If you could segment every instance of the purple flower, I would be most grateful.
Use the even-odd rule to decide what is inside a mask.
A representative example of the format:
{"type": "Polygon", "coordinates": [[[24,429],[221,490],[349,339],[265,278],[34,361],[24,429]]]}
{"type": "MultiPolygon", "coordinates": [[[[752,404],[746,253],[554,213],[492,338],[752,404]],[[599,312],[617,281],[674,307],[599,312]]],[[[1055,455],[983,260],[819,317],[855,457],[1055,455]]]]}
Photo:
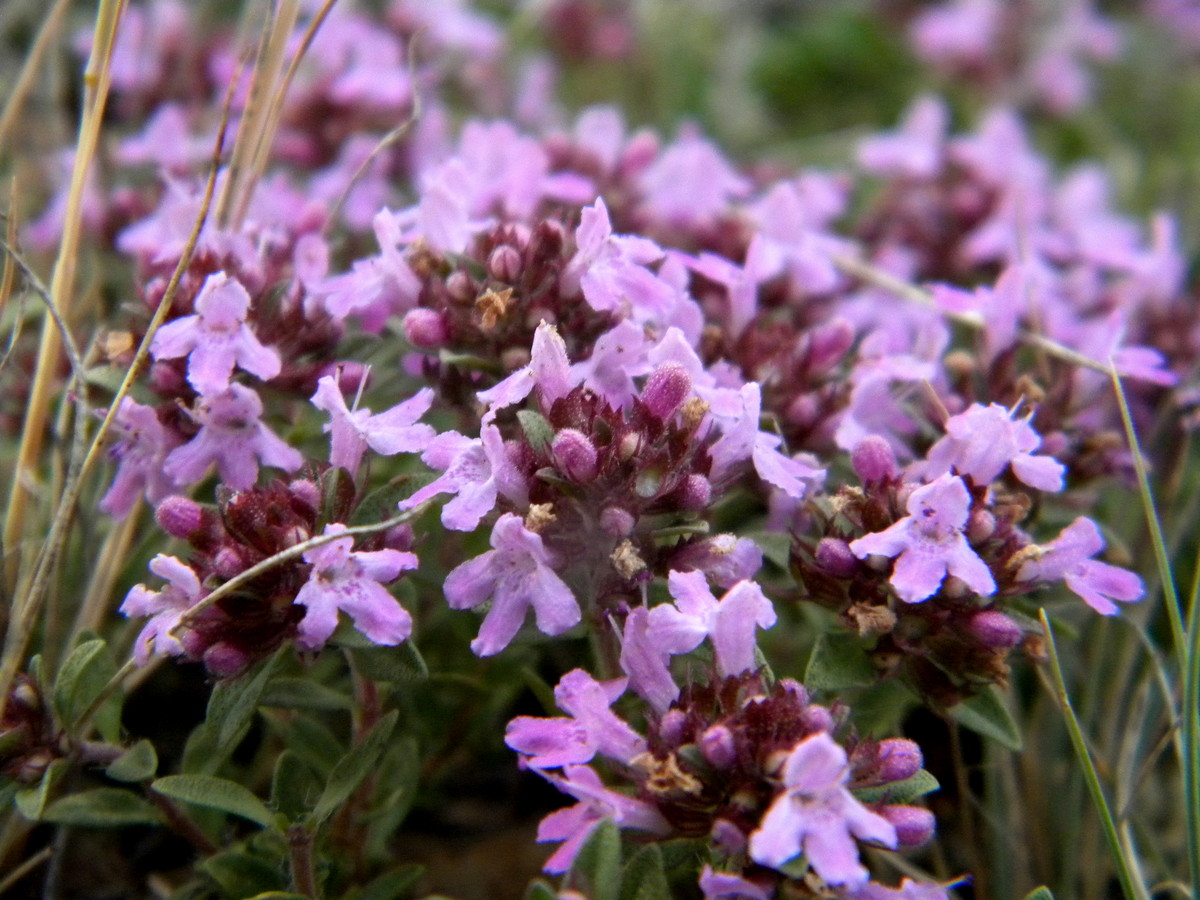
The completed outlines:
{"type": "Polygon", "coordinates": [[[576,283],[593,309],[619,311],[629,307],[640,314],[633,317],[639,320],[647,316],[668,314],[678,299],[678,291],[645,267],[662,259],[664,252],[655,242],[643,237],[614,235],[606,205],[601,197],[597,199],[592,207],[584,207],[576,234],[577,251],[564,272],[564,282],[569,290],[576,283]]]}
{"type": "Polygon", "coordinates": [[[442,521],[448,528],[464,531],[474,530],[485,515],[494,508],[500,493],[514,503],[523,505],[527,500],[528,487],[524,478],[511,461],[499,432],[494,425],[485,424],[481,430],[481,439],[470,439],[456,432],[447,432],[436,436],[421,457],[426,464],[445,471],[441,476],[400,503],[401,510],[410,509],[439,494],[453,493],[458,495],[443,508],[442,521]]]}
{"type": "Polygon", "coordinates": [[[548,409],[554,401],[570,392],[580,379],[572,373],[564,342],[553,325],[543,321],[536,328],[532,344],[529,364],[515,372],[488,390],[479,392],[476,397],[489,408],[483,418],[484,423],[492,422],[500,410],[525,400],[536,386],[544,407],[548,409]]]}
{"type": "Polygon", "coordinates": [[[1010,465],[1017,478],[1029,486],[1045,491],[1062,491],[1064,466],[1052,457],[1032,454],[1041,444],[1041,438],[1029,424],[1030,415],[1021,420],[1012,419],[1014,412],[994,403],[986,407],[976,403],[961,414],[951,417],[946,423],[946,436],[933,445],[928,454],[928,464],[921,469],[926,477],[938,476],[953,470],[961,476],[970,476],[977,487],[989,484],[1010,465]]]}
{"type": "Polygon", "coordinates": [[[1018,580],[1061,581],[1101,615],[1114,615],[1118,608],[1112,601],[1130,602],[1140,600],[1144,592],[1140,578],[1132,572],[1091,558],[1105,547],[1104,541],[1095,523],[1084,517],[1079,517],[1054,540],[1038,549],[1038,554],[1024,563],[1018,572],[1018,580]]]}
{"type": "Polygon", "coordinates": [[[202,599],[204,593],[196,574],[191,568],[173,556],[157,554],[149,565],[150,571],[169,582],[162,591],[151,591],[141,584],[134,586],[128,593],[119,610],[126,616],[151,616],[150,621],[143,627],[134,644],[134,660],[141,667],[147,663],[151,654],[155,652],[179,656],[183,651],[182,645],[170,632],[177,626],[184,613],[202,599]]]}
{"type": "Polygon", "coordinates": [[[200,398],[194,416],[201,426],[199,433],[188,443],[172,451],[164,462],[163,471],[180,485],[192,484],[200,480],[214,462],[223,482],[234,489],[243,490],[252,486],[257,477],[259,463],[292,472],[304,464],[301,454],[279,438],[260,421],[263,410],[262,402],[254,390],[233,382],[226,390],[213,396],[200,398]]]}
{"type": "Polygon", "coordinates": [[[907,503],[908,515],[882,532],[869,534],[850,543],[850,550],[861,559],[874,554],[897,558],[890,581],[900,598],[907,603],[922,602],[934,594],[947,574],[958,577],[980,595],[991,595],[995,589],[995,582],[986,564],[970,547],[963,533],[969,515],[970,495],[960,478],[946,474],[913,492],[907,503]]]}
{"type": "Polygon", "coordinates": [[[762,234],[756,234],[748,246],[744,264],[739,266],[716,254],[705,252],[696,257],[680,255],[681,259],[694,271],[726,288],[728,295],[728,324],[732,336],[739,335],[757,314],[757,297],[759,285],[779,274],[784,263],[779,252],[771,252],[762,234]]]}
{"type": "Polygon", "coordinates": [[[643,208],[656,218],[668,224],[687,228],[705,225],[725,212],[733,199],[745,196],[751,188],[751,182],[739,174],[711,142],[703,138],[694,127],[685,127],[677,138],[641,176],[638,186],[643,190],[643,208]]]}
{"type": "MultiPolygon", "coordinates": [[[[353,537],[346,536],[307,551],[302,556],[312,567],[310,578],[297,594],[294,602],[308,609],[298,627],[300,647],[312,650],[322,647],[336,628],[339,610],[346,612],[353,620],[357,629],[377,645],[396,645],[411,635],[412,623],[410,615],[380,583],[394,580],[402,570],[416,569],[418,562],[415,554],[391,549],[372,551],[353,551],[353,537]]],[[[345,524],[336,523],[325,526],[324,535],[346,532],[345,524]]]]}
{"type": "Polygon", "coordinates": [[[555,690],[555,698],[559,707],[570,714],[571,718],[562,717],[546,718],[521,716],[512,720],[507,727],[505,741],[509,747],[525,755],[524,763],[534,768],[542,769],[589,762],[598,753],[626,764],[647,749],[645,740],[611,711],[610,706],[624,693],[628,678],[599,682],[582,669],[575,669],[563,676],[555,690]]]}
{"type": "Polygon", "coordinates": [[[679,695],[679,688],[672,677],[668,664],[672,652],[681,653],[687,652],[692,648],[672,650],[655,639],[650,630],[649,610],[644,607],[636,607],[629,612],[624,625],[620,661],[622,668],[628,676],[630,685],[636,693],[648,702],[654,710],[660,714],[666,712],[679,695]]]}
{"type": "Polygon", "coordinates": [[[576,805],[555,811],[544,818],[538,826],[537,842],[559,841],[563,842],[542,868],[546,872],[561,873],[566,871],[596,826],[606,818],[612,818],[618,827],[634,829],[663,836],[671,831],[670,826],[654,806],[604,787],[598,775],[589,766],[567,766],[563,777],[542,773],[555,786],[579,800],[576,805]]]}
{"type": "Polygon", "coordinates": [[[755,627],[770,628],[776,623],[776,615],[772,605],[757,584],[751,581],[740,581],[719,600],[713,597],[703,572],[673,572],[669,576],[669,590],[677,603],[657,606],[650,610],[648,639],[655,645],[672,654],[690,652],[707,636],[712,642],[720,675],[727,677],[755,668],[755,627]]]}
{"type": "Polygon", "coordinates": [[[470,645],[478,656],[491,656],[504,649],[520,629],[528,608],[533,608],[538,629],[549,635],[559,635],[580,622],[581,612],[573,593],[551,567],[550,557],[539,535],[526,529],[520,517],[509,513],[498,519],[491,536],[492,550],[462,564],[449,573],[444,584],[444,592],[450,606],[455,609],[473,608],[491,599],[493,604],[486,615],[478,636],[470,645]]]}
{"type": "Polygon", "coordinates": [[[174,480],[164,473],[163,465],[168,453],[178,445],[180,438],[161,424],[154,409],[136,402],[127,396],[123,398],[114,421],[119,439],[108,452],[119,464],[113,483],[99,503],[100,510],[118,519],[127,515],[142,491],[151,503],[156,503],[173,493],[176,486],[174,480]]]}
{"type": "Polygon", "coordinates": [[[897,842],[895,828],[883,817],[869,810],[856,800],[846,788],[850,772],[845,751],[825,732],[818,732],[799,743],[788,755],[782,770],[783,792],[777,796],[764,816],[761,825],[750,837],[749,854],[756,862],[777,869],[802,852],[817,875],[831,885],[863,884],[869,875],[860,862],[855,838],[873,841],[893,849],[897,842]]]}
{"type": "Polygon", "coordinates": [[[757,382],[751,382],[741,387],[742,414],[712,447],[712,480],[721,478],[740,462],[750,459],[760,477],[789,496],[798,499],[803,497],[807,488],[805,482],[822,479],[825,470],[817,469],[783,455],[776,449],[782,442],[781,436],[759,431],[761,408],[761,388],[757,382]]]}
{"type": "Polygon", "coordinates": [[[367,447],[380,454],[391,455],[402,452],[415,452],[429,445],[437,434],[431,426],[416,423],[430,408],[433,398],[433,390],[426,388],[382,414],[372,415],[369,409],[349,410],[335,377],[327,375],[320,379],[312,401],[316,407],[330,413],[331,421],[324,430],[332,433],[330,464],[346,469],[353,477],[367,447]]]}
{"type": "Polygon", "coordinates": [[[774,892],[734,874],[714,871],[707,863],[700,874],[699,884],[704,896],[704,900],[770,900],[774,892]]]}
{"type": "Polygon", "coordinates": [[[899,887],[891,888],[872,882],[868,882],[848,895],[848,900],[950,900],[950,896],[945,887],[933,882],[919,882],[905,878],[899,887]]]}
{"type": "Polygon", "coordinates": [[[240,282],[221,271],[208,276],[195,300],[197,314],[180,318],[162,326],[154,336],[150,350],[155,359],[172,359],[188,355],[188,382],[202,395],[217,394],[228,386],[234,367],[238,366],[265,381],[279,374],[281,365],[278,353],[259,342],[245,321],[251,298],[240,282]]]}
{"type": "Polygon", "coordinates": [[[918,179],[929,179],[937,174],[942,164],[948,119],[948,112],[944,102],[939,98],[927,95],[919,98],[913,103],[899,129],[895,132],[876,135],[865,140],[858,148],[858,162],[866,169],[874,174],[892,176],[905,176],[918,179]]]}

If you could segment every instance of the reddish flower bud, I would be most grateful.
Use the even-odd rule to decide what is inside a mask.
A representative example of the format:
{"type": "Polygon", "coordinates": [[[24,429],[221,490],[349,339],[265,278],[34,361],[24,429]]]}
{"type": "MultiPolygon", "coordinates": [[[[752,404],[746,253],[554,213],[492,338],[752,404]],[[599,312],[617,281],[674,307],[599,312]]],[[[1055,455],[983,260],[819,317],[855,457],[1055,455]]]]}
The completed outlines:
{"type": "Polygon", "coordinates": [[[828,732],[833,729],[834,723],[832,714],[826,707],[814,704],[805,708],[800,717],[802,725],[810,732],[828,732]]]}
{"type": "Polygon", "coordinates": [[[243,671],[250,662],[248,655],[244,651],[222,642],[211,646],[203,653],[203,661],[209,673],[218,678],[225,678],[234,676],[243,671]]]}
{"type": "Polygon", "coordinates": [[[314,516],[319,512],[321,503],[320,489],[314,481],[307,479],[299,479],[288,483],[288,490],[296,502],[306,511],[314,516]]]}
{"type": "Polygon", "coordinates": [[[336,374],[338,381],[338,388],[345,395],[355,395],[365,384],[369,376],[369,368],[360,362],[352,361],[339,362],[336,368],[336,374]]]}
{"type": "Polygon", "coordinates": [[[513,247],[506,245],[500,245],[490,252],[487,262],[488,275],[497,280],[512,284],[520,278],[522,267],[521,253],[513,247]]]}
{"type": "Polygon", "coordinates": [[[974,615],[967,625],[967,630],[986,647],[994,649],[1007,649],[1020,644],[1025,634],[1017,623],[1004,614],[994,610],[985,610],[974,615]]]}
{"type": "Polygon", "coordinates": [[[725,769],[731,766],[736,761],[737,753],[736,743],[733,734],[727,726],[717,724],[709,728],[701,735],[700,746],[704,756],[709,764],[718,769],[725,769]]]}
{"type": "Polygon", "coordinates": [[[556,434],[551,444],[551,453],[558,468],[570,479],[578,483],[587,483],[595,479],[598,469],[597,452],[589,438],[580,431],[573,429],[563,429],[556,434]]]}
{"type": "Polygon", "coordinates": [[[200,529],[204,523],[204,510],[202,506],[191,499],[181,496],[172,496],[166,498],[155,510],[155,519],[160,528],[173,537],[185,540],[200,529]]]}
{"type": "Polygon", "coordinates": [[[811,333],[808,364],[809,369],[814,372],[822,372],[837,364],[854,343],[855,334],[853,325],[847,320],[839,318],[826,325],[816,328],[811,333]]]}
{"type": "Polygon", "coordinates": [[[827,573],[836,577],[846,578],[853,577],[858,570],[859,561],[851,551],[847,542],[838,538],[826,537],[819,542],[815,552],[815,559],[818,566],[827,573]]]}
{"type": "Polygon", "coordinates": [[[664,714],[659,726],[660,737],[667,745],[677,745],[683,743],[684,733],[687,723],[687,715],[680,709],[670,709],[664,714]]]}
{"type": "Polygon", "coordinates": [[[683,482],[675,492],[679,505],[683,510],[692,511],[700,511],[706,509],[712,498],[712,487],[707,478],[699,474],[690,474],[683,482]]]}
{"type": "Polygon", "coordinates": [[[619,507],[607,507],[600,513],[600,525],[603,530],[614,537],[623,538],[631,534],[636,524],[636,518],[628,511],[619,507]]]}
{"type": "Polygon", "coordinates": [[[898,473],[898,468],[893,450],[886,440],[877,436],[870,436],[861,441],[854,448],[851,455],[852,466],[863,484],[871,484],[895,478],[898,473]]]}
{"type": "Polygon", "coordinates": [[[213,569],[220,577],[226,579],[234,577],[246,568],[246,564],[240,553],[232,547],[226,546],[217,552],[213,561],[213,569]]]}
{"type": "Polygon", "coordinates": [[[686,369],[677,363],[667,363],[651,373],[642,392],[641,399],[650,413],[660,420],[666,420],[675,414],[692,393],[692,380],[686,369]]]}
{"type": "Polygon", "coordinates": [[[882,741],[878,746],[876,753],[879,767],[878,778],[881,783],[903,781],[913,776],[922,767],[923,759],[921,750],[915,742],[902,738],[894,738],[882,741]]]}
{"type": "Polygon", "coordinates": [[[448,330],[442,314],[434,310],[425,308],[416,308],[405,314],[403,325],[406,336],[413,346],[423,349],[437,349],[444,345],[448,339],[448,330]]]}
{"type": "Polygon", "coordinates": [[[905,805],[885,806],[879,813],[895,827],[898,842],[901,846],[914,847],[924,844],[931,838],[935,830],[935,818],[929,810],[923,808],[905,805]]]}
{"type": "Polygon", "coordinates": [[[730,855],[735,855],[744,851],[747,843],[747,838],[744,832],[736,825],[727,819],[722,818],[716,820],[712,826],[711,835],[714,844],[730,855]]]}
{"type": "Polygon", "coordinates": [[[475,282],[466,272],[457,271],[450,274],[446,280],[445,285],[447,291],[452,299],[460,303],[468,303],[473,304],[479,291],[475,282]]]}
{"type": "Polygon", "coordinates": [[[996,522],[994,515],[986,509],[976,509],[970,515],[967,526],[967,537],[970,542],[975,543],[984,541],[991,537],[995,530],[996,522]]]}

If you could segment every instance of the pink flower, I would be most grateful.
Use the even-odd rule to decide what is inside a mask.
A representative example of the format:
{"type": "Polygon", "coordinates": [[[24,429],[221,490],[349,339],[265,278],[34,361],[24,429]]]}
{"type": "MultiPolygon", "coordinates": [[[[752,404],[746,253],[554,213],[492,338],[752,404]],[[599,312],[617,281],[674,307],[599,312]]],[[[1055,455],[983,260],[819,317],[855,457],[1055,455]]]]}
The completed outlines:
{"type": "Polygon", "coordinates": [[[1104,541],[1095,523],[1085,517],[1079,517],[1061,533],[1057,539],[1039,548],[1040,554],[1024,563],[1018,573],[1019,580],[1061,581],[1101,615],[1114,615],[1118,608],[1112,601],[1130,602],[1142,599],[1144,589],[1140,578],[1132,572],[1091,558],[1104,549],[1104,541]]]}
{"type": "Polygon", "coordinates": [[[509,513],[497,520],[491,536],[492,550],[462,564],[449,573],[444,584],[444,591],[450,606],[456,609],[473,608],[491,599],[492,605],[471,648],[478,656],[491,656],[504,649],[520,629],[529,608],[534,610],[538,628],[548,635],[559,635],[580,622],[581,612],[573,593],[550,566],[550,557],[539,535],[526,529],[520,517],[509,513]]]}
{"type": "Polygon", "coordinates": [[[749,854],[758,863],[778,869],[802,852],[817,875],[828,883],[837,885],[866,883],[868,872],[860,863],[855,838],[876,842],[890,848],[897,845],[896,829],[886,819],[863,806],[847,789],[849,769],[845,751],[825,732],[817,732],[799,743],[789,754],[782,770],[784,789],[775,799],[764,816],[761,825],[750,837],[749,854]]]}
{"type": "Polygon", "coordinates": [[[330,464],[342,468],[354,475],[367,448],[383,455],[392,455],[402,452],[415,452],[428,446],[436,436],[433,427],[415,422],[429,410],[433,399],[433,390],[426,388],[383,413],[372,415],[369,409],[349,410],[334,376],[327,375],[318,380],[318,388],[312,399],[314,406],[329,413],[332,419],[324,430],[332,434],[330,464]]]}
{"type": "Polygon", "coordinates": [[[172,451],[163,464],[163,472],[182,486],[200,481],[214,462],[223,483],[240,490],[252,487],[257,477],[259,463],[292,472],[304,464],[301,454],[279,438],[260,421],[263,410],[262,402],[254,390],[233,382],[226,390],[213,396],[200,398],[194,416],[201,426],[199,433],[188,443],[172,451]]]}
{"type": "Polygon", "coordinates": [[[134,644],[134,660],[141,667],[147,663],[151,654],[157,652],[175,656],[183,653],[183,646],[170,632],[177,626],[184,613],[201,600],[204,594],[196,574],[192,569],[173,556],[158,554],[149,564],[150,571],[167,581],[167,586],[160,591],[151,591],[141,584],[134,586],[128,593],[119,610],[127,617],[151,616],[150,621],[143,627],[134,644]]]}
{"type": "Polygon", "coordinates": [[[136,402],[127,396],[121,401],[114,423],[119,439],[108,452],[119,464],[112,486],[98,504],[101,510],[117,519],[123,518],[133,507],[139,493],[144,492],[150,503],[157,503],[175,491],[175,481],[163,472],[163,464],[169,452],[180,443],[178,436],[161,424],[154,409],[136,402]]]}
{"type": "Polygon", "coordinates": [[[994,402],[986,407],[976,403],[960,414],[952,417],[946,422],[946,436],[933,445],[928,454],[928,465],[923,469],[926,477],[944,474],[952,469],[960,476],[970,476],[977,487],[989,484],[1010,466],[1015,476],[1027,485],[1045,491],[1062,491],[1064,466],[1052,457],[1032,454],[1041,444],[1041,438],[1029,424],[1030,415],[1021,420],[1013,420],[1013,412],[994,402]]]}
{"type": "Polygon", "coordinates": [[[936,593],[947,574],[958,577],[977,593],[986,596],[995,592],[995,582],[986,564],[970,547],[963,533],[969,516],[970,495],[960,478],[946,474],[913,492],[907,503],[909,515],[882,532],[869,534],[850,543],[850,550],[860,558],[875,555],[898,557],[890,580],[901,600],[908,603],[920,603],[936,593]]]}
{"type": "Polygon", "coordinates": [[[281,363],[278,353],[259,342],[245,321],[251,300],[245,288],[234,278],[219,271],[206,279],[195,301],[196,315],[186,316],[163,325],[154,336],[150,351],[156,359],[172,359],[188,355],[188,382],[202,395],[216,394],[228,387],[234,367],[238,366],[265,381],[279,374],[281,363]]]}
{"type": "MultiPolygon", "coordinates": [[[[416,554],[389,549],[374,551],[353,551],[353,538],[348,536],[306,551],[302,558],[313,567],[309,580],[299,591],[294,602],[307,608],[304,619],[298,624],[299,644],[306,649],[321,648],[336,628],[339,609],[351,616],[357,629],[377,645],[396,645],[411,635],[412,623],[410,615],[380,583],[394,580],[402,570],[416,569],[418,563],[416,554]]],[[[330,524],[325,527],[324,534],[338,534],[346,531],[345,524],[330,524]]]]}

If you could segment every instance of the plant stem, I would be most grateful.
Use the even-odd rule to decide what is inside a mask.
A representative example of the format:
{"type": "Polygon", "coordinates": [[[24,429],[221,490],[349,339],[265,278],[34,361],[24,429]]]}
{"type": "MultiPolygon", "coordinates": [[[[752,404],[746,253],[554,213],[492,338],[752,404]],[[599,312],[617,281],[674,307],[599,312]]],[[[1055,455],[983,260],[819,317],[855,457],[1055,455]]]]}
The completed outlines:
{"type": "Polygon", "coordinates": [[[292,886],[295,892],[313,900],[319,900],[320,896],[317,888],[313,850],[313,834],[304,825],[296,824],[289,827],[287,835],[292,886]]]}
{"type": "Polygon", "coordinates": [[[1134,868],[1126,856],[1118,830],[1085,739],[1070,701],[1049,620],[1044,610],[1040,610],[1039,615],[1044,631],[1055,691],[1075,754],[1084,770],[1085,781],[1089,792],[1100,816],[1105,836],[1124,894],[1128,900],[1149,900],[1143,884],[1135,877],[1134,868]]]}

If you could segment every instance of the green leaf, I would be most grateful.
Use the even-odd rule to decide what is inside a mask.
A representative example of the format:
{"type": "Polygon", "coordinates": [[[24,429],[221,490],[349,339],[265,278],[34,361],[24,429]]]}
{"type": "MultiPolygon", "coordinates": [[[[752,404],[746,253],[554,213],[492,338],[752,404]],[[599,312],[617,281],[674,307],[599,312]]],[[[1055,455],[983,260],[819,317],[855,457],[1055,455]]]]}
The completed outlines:
{"type": "Polygon", "coordinates": [[[412,642],[407,640],[396,646],[382,646],[374,645],[358,648],[346,648],[355,669],[362,676],[373,681],[392,682],[404,682],[423,681],[429,677],[428,667],[419,651],[412,642]]]}
{"type": "Polygon", "coordinates": [[[1040,886],[1030,892],[1025,896],[1024,900],[1054,900],[1054,896],[1048,887],[1044,886],[1040,886]]]}
{"type": "Polygon", "coordinates": [[[282,861],[272,862],[261,855],[252,853],[240,846],[217,854],[198,864],[197,868],[214,880],[229,897],[244,898],[282,892],[286,887],[281,865],[282,861]]]}
{"type": "Polygon", "coordinates": [[[66,825],[100,828],[147,824],[161,824],[162,817],[159,811],[151,804],[127,790],[115,788],[99,788],[64,797],[49,805],[42,814],[41,820],[66,825]]]}
{"type": "Polygon", "coordinates": [[[18,790],[14,797],[15,806],[22,816],[31,821],[38,821],[41,817],[51,794],[57,783],[69,767],[67,760],[59,759],[50,763],[38,784],[28,788],[18,790]]]}
{"type": "Polygon", "coordinates": [[[379,782],[381,789],[377,794],[377,805],[369,826],[367,849],[368,855],[386,856],[394,841],[394,836],[406,818],[416,798],[422,769],[418,743],[413,737],[406,735],[392,740],[379,766],[379,782]]]}
{"type": "Polygon", "coordinates": [[[218,683],[211,693],[206,714],[206,724],[211,728],[218,745],[227,745],[250,722],[254,715],[264,691],[283,655],[289,649],[285,644],[255,670],[240,677],[218,683]]]}
{"type": "Polygon", "coordinates": [[[345,748],[335,735],[322,723],[310,716],[300,715],[285,723],[272,722],[272,726],[281,732],[286,747],[290,749],[313,768],[320,776],[327,777],[345,753],[345,748]]]}
{"type": "Polygon", "coordinates": [[[558,894],[551,885],[540,879],[530,883],[524,896],[524,900],[557,900],[558,894]]]}
{"type": "Polygon", "coordinates": [[[1015,752],[1022,751],[1022,740],[1018,727],[1006,707],[997,688],[991,687],[950,709],[949,713],[959,724],[985,737],[995,740],[1003,746],[1015,752]]]}
{"type": "Polygon", "coordinates": [[[204,807],[220,810],[249,820],[268,828],[276,827],[276,816],[251,792],[241,785],[229,780],[207,775],[173,775],[158,779],[152,783],[151,789],[168,797],[204,807]]]}
{"type": "Polygon", "coordinates": [[[334,768],[313,812],[313,821],[318,824],[322,822],[338,809],[375,767],[385,748],[398,719],[399,711],[393,710],[381,718],[366,736],[343,757],[334,768]]]}
{"type": "Polygon", "coordinates": [[[791,535],[773,532],[753,531],[748,535],[758,546],[767,560],[785,572],[789,570],[791,553],[791,535]]]}
{"type": "MultiPolygon", "coordinates": [[[[69,655],[61,667],[53,692],[53,705],[66,729],[70,732],[90,706],[94,702],[116,674],[117,669],[115,661],[104,640],[93,639],[82,642],[69,655]]],[[[115,740],[119,738],[119,700],[114,696],[113,700],[104,707],[109,707],[116,701],[118,721],[114,723],[112,709],[104,709],[103,724],[99,715],[95,722],[105,739],[115,740]]]]}
{"type": "Polygon", "coordinates": [[[818,637],[809,660],[803,680],[807,687],[821,690],[834,691],[860,687],[868,687],[877,681],[877,673],[869,657],[863,648],[857,636],[844,632],[836,631],[822,634],[818,637]]]}
{"type": "Polygon", "coordinates": [[[538,454],[548,455],[550,446],[554,436],[554,430],[548,421],[539,413],[533,410],[521,410],[516,414],[523,432],[531,448],[538,454]]]}
{"type": "Polygon", "coordinates": [[[395,900],[410,893],[425,872],[425,866],[413,864],[405,864],[376,878],[361,890],[348,896],[345,900],[395,900]]]}
{"type": "Polygon", "coordinates": [[[304,895],[285,891],[272,890],[255,895],[247,900],[312,900],[304,895]]]}
{"type": "Polygon", "coordinates": [[[270,682],[265,688],[259,700],[259,706],[293,709],[332,710],[349,709],[354,705],[348,696],[310,679],[300,678],[277,678],[270,682]]]}
{"type": "Polygon", "coordinates": [[[907,803],[914,799],[939,789],[940,785],[936,778],[926,770],[921,769],[907,779],[883,786],[864,788],[853,791],[855,797],[862,803],[886,802],[891,803],[907,803]]]}
{"type": "Polygon", "coordinates": [[[620,900],[621,888],[621,852],[619,831],[612,818],[605,818],[592,832],[572,863],[567,877],[570,885],[580,890],[592,900],[620,900]]]}
{"type": "Polygon", "coordinates": [[[620,900],[659,900],[672,896],[665,870],[662,852],[657,845],[651,844],[637,853],[625,866],[621,885],[620,900]]]}
{"type": "Polygon", "coordinates": [[[273,774],[271,796],[272,805],[277,809],[290,821],[297,821],[309,811],[321,791],[320,783],[309,766],[294,751],[285,749],[279,756],[273,774]]]}
{"type": "Polygon", "coordinates": [[[386,484],[370,492],[359,502],[346,525],[352,527],[371,524],[397,516],[399,503],[440,477],[440,473],[423,472],[401,475],[393,479],[386,484]]]}
{"type": "Polygon", "coordinates": [[[137,742],[123,753],[106,768],[105,772],[107,776],[115,780],[125,782],[140,782],[153,777],[157,773],[158,760],[154,745],[149,741],[144,739],[137,742]]]}

